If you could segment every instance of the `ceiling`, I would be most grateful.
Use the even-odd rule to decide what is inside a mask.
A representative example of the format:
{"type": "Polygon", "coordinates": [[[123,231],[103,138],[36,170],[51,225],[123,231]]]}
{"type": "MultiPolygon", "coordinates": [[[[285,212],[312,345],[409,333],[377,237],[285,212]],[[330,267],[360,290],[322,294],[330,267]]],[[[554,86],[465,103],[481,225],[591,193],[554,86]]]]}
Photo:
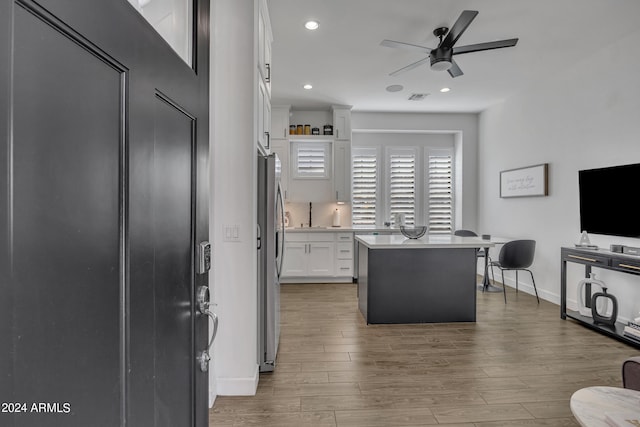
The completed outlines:
{"type": "MultiPolygon", "coordinates": [[[[333,104],[351,105],[355,111],[442,112],[479,112],[536,82],[556,78],[569,78],[563,71],[583,62],[582,66],[590,66],[585,60],[617,39],[639,30],[640,0],[628,0],[267,0],[273,30],[272,105],[288,104],[298,109],[325,108],[333,104]],[[435,48],[438,40],[432,33],[437,26],[451,27],[462,11],[467,9],[478,10],[479,14],[458,41],[456,46],[518,37],[519,41],[516,47],[453,56],[465,75],[453,79],[447,72],[431,71],[428,64],[394,77],[388,74],[426,56],[410,51],[379,46],[383,38],[435,48]],[[310,18],[319,21],[320,27],[314,31],[307,31],[302,24],[310,18]],[[429,94],[423,101],[409,101],[408,97],[416,92],[429,94]],[[391,85],[403,85],[403,91],[391,93],[384,89],[391,85]],[[302,89],[307,82],[313,85],[313,90],[302,89]],[[452,89],[447,93],[439,92],[444,86],[452,89]]],[[[638,52],[623,52],[633,61],[638,52]]],[[[615,69],[610,76],[603,76],[603,84],[615,75],[615,69]]]]}

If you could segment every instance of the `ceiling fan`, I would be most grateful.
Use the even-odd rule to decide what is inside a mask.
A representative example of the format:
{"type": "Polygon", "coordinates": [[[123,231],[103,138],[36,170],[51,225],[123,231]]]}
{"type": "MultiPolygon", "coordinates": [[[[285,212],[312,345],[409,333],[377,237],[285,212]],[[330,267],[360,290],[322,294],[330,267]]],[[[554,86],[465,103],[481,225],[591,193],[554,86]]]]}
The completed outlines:
{"type": "Polygon", "coordinates": [[[437,48],[433,49],[413,44],[390,40],[382,40],[381,45],[386,47],[407,49],[421,52],[429,56],[395,71],[388,75],[394,76],[417,67],[429,61],[432,70],[437,71],[446,71],[454,78],[463,75],[462,71],[453,59],[453,55],[496,49],[515,46],[518,41],[518,38],[482,43],[458,47],[454,47],[455,44],[479,12],[470,10],[464,10],[451,29],[444,27],[436,28],[432,33],[441,40],[440,41],[437,48]]]}

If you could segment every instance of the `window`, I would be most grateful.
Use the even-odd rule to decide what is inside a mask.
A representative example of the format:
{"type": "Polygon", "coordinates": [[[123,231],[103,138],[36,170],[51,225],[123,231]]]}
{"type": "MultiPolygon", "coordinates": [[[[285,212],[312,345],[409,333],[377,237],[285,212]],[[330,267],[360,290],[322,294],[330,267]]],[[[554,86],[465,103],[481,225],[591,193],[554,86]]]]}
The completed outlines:
{"type": "Polygon", "coordinates": [[[434,148],[423,146],[401,147],[388,147],[384,150],[380,147],[352,147],[352,221],[354,225],[382,226],[384,222],[392,221],[396,213],[404,213],[406,225],[427,225],[430,233],[448,234],[452,233],[454,220],[453,167],[453,150],[449,148],[434,148]]]}
{"type": "Polygon", "coordinates": [[[330,166],[331,152],[331,143],[323,141],[319,142],[296,141],[291,144],[293,164],[293,178],[329,178],[331,170],[330,166]]]}
{"type": "Polygon", "coordinates": [[[430,233],[451,233],[453,230],[453,189],[452,154],[447,150],[434,150],[430,153],[427,153],[426,158],[428,168],[426,185],[428,188],[427,211],[428,215],[428,229],[430,233]]]}
{"type": "Polygon", "coordinates": [[[361,148],[354,148],[352,158],[352,223],[358,225],[376,225],[376,203],[377,181],[377,154],[375,149],[361,148]]]}
{"type": "Polygon", "coordinates": [[[193,0],[128,0],[131,5],[142,15],[187,64],[192,65],[192,54],[193,24],[194,20],[193,9],[193,0]]]}
{"type": "Polygon", "coordinates": [[[387,189],[387,205],[389,214],[388,218],[394,218],[396,214],[404,214],[405,222],[406,225],[414,225],[416,222],[416,149],[392,149],[387,152],[388,172],[387,189]]]}

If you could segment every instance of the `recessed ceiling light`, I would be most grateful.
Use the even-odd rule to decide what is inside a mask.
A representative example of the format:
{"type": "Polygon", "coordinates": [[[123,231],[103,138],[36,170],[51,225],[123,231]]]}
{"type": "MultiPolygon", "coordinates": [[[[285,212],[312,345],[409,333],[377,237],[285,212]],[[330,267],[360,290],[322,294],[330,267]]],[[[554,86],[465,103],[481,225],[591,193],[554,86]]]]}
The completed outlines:
{"type": "Polygon", "coordinates": [[[450,88],[446,87],[445,87],[441,89],[440,88],[440,92],[445,93],[450,91],[450,88]]]}
{"type": "Polygon", "coordinates": [[[391,85],[385,88],[389,92],[398,92],[404,89],[402,85],[391,85]]]}
{"type": "Polygon", "coordinates": [[[302,87],[306,90],[309,90],[313,88],[314,87],[310,84],[306,84],[302,87]]]}
{"type": "Polygon", "coordinates": [[[318,22],[314,20],[308,20],[304,25],[306,29],[311,30],[316,30],[319,26],[319,22],[318,22]]]}

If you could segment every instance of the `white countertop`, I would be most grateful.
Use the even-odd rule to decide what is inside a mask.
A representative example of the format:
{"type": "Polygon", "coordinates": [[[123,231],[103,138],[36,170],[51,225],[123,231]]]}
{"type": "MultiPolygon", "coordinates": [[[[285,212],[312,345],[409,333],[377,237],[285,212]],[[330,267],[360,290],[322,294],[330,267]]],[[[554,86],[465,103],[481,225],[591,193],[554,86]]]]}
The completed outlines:
{"type": "Polygon", "coordinates": [[[323,226],[317,227],[288,227],[284,230],[287,232],[346,232],[363,233],[386,232],[400,233],[400,229],[392,227],[361,227],[355,226],[333,227],[329,226],[325,227],[323,226]]]}
{"type": "Polygon", "coordinates": [[[484,240],[479,237],[463,237],[445,234],[428,234],[418,239],[409,239],[400,234],[393,234],[391,235],[355,235],[356,240],[362,243],[370,249],[410,249],[433,248],[481,248],[493,247],[494,243],[489,240],[484,240]]]}

